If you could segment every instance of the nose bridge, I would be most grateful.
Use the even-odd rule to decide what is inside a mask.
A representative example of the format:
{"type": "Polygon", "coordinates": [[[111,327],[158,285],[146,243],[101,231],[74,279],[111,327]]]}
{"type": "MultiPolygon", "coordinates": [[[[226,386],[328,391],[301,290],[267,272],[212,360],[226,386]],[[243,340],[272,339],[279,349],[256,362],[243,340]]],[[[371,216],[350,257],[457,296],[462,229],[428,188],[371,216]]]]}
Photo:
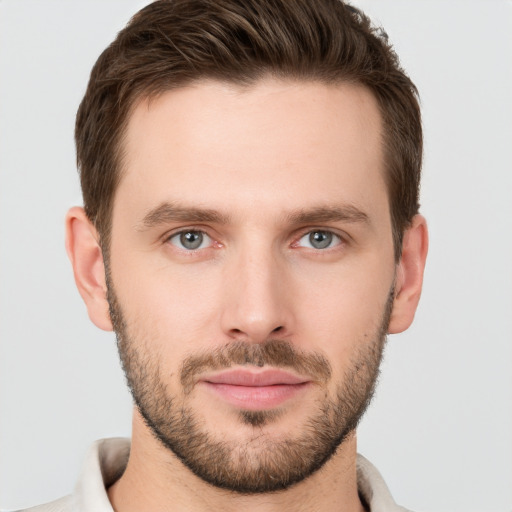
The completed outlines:
{"type": "Polygon", "coordinates": [[[268,241],[254,237],[249,237],[246,241],[238,247],[230,257],[230,263],[226,269],[227,274],[226,284],[231,288],[226,295],[228,299],[224,305],[223,318],[223,329],[231,337],[242,338],[255,343],[263,342],[273,336],[283,337],[291,330],[291,314],[286,296],[286,273],[284,267],[284,263],[268,241]]]}

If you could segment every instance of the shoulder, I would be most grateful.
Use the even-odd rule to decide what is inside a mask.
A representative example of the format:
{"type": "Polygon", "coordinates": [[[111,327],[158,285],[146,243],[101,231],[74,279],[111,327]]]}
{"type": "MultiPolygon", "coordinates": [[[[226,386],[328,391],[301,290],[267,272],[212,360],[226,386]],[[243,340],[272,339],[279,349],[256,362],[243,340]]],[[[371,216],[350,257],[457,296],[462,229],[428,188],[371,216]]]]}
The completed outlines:
{"type": "Polygon", "coordinates": [[[106,489],[123,473],[129,456],[130,446],[130,440],[122,438],[113,438],[96,441],[89,450],[85,458],[80,476],[77,481],[72,494],[51,502],[14,512],[78,512],[82,511],[105,512],[113,512],[108,497],[106,489]]]}
{"type": "Polygon", "coordinates": [[[45,504],[44,504],[17,511],[15,512],[71,512],[76,509],[73,505],[73,496],[69,495],[45,504]]]}

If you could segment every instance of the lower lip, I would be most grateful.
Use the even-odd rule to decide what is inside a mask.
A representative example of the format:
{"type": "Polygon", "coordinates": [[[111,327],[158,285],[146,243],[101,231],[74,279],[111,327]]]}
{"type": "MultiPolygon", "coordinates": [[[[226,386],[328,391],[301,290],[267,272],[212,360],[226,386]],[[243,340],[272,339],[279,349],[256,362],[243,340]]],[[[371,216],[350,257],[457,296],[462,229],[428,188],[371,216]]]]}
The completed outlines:
{"type": "Polygon", "coordinates": [[[308,386],[308,382],[297,384],[281,384],[265,386],[243,386],[217,383],[203,382],[207,387],[210,390],[226,401],[233,405],[246,410],[267,410],[276,407],[293,398],[305,390],[308,386]]]}

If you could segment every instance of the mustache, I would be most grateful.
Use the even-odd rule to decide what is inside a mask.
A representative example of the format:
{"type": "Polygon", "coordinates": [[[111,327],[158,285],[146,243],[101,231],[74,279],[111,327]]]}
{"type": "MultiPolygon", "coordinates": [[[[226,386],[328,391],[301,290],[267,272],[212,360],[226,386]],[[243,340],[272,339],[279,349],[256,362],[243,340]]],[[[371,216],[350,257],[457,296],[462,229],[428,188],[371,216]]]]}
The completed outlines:
{"type": "Polygon", "coordinates": [[[326,382],[331,378],[332,370],[329,361],[322,355],[318,353],[307,353],[297,349],[288,341],[277,339],[271,339],[263,343],[259,344],[238,341],[217,348],[208,353],[190,356],[183,361],[180,372],[180,380],[186,394],[190,392],[195,384],[197,375],[207,371],[221,370],[236,365],[250,365],[258,367],[262,367],[266,365],[281,368],[288,368],[300,374],[308,376],[317,381],[326,382]]]}

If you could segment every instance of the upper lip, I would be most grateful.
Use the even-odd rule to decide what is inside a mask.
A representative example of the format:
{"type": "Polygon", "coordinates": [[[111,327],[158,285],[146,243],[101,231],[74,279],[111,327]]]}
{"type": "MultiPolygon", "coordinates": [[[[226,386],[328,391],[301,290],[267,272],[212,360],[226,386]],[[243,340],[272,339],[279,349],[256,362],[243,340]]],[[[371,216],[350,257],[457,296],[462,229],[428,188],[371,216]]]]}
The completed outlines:
{"type": "Polygon", "coordinates": [[[288,371],[273,368],[253,370],[240,369],[231,369],[209,375],[205,375],[200,378],[201,381],[217,384],[222,384],[239,386],[256,387],[279,385],[291,385],[302,384],[311,380],[310,378],[296,375],[288,371]]]}

